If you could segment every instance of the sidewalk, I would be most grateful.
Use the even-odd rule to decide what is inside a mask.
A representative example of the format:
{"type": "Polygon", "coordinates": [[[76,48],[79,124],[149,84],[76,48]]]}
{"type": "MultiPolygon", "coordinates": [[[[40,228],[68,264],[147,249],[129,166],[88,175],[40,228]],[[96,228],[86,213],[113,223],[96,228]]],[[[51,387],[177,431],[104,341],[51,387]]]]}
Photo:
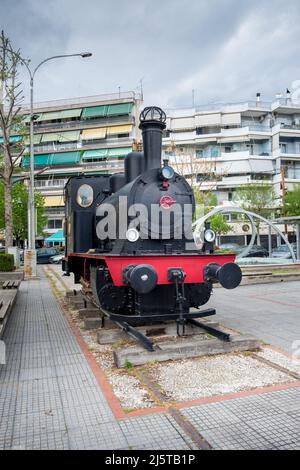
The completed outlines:
{"type": "MultiPolygon", "coordinates": [[[[0,449],[166,449],[198,449],[197,445],[168,412],[118,419],[114,415],[53,293],[43,270],[39,269],[40,280],[22,282],[14,309],[6,329],[4,338],[7,345],[7,364],[0,367],[0,449]]],[[[300,386],[287,389],[238,398],[181,409],[181,413],[208,442],[214,448],[300,448],[300,386]]]]}

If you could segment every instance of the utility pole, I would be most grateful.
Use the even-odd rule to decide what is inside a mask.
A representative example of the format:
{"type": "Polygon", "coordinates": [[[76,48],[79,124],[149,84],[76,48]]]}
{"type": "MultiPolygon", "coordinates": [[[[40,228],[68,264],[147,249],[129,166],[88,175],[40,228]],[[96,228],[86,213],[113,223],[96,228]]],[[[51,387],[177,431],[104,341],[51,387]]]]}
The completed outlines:
{"type": "MultiPolygon", "coordinates": [[[[285,217],[285,198],[286,194],[285,177],[285,170],[283,166],[282,165],[280,170],[281,174],[281,178],[282,196],[282,201],[283,213],[285,217]]],[[[287,224],[284,224],[284,229],[286,237],[287,235],[287,224]]]]}
{"type": "Polygon", "coordinates": [[[29,74],[30,80],[30,160],[29,187],[28,210],[28,250],[25,250],[24,257],[24,267],[25,275],[27,279],[36,277],[36,254],[35,245],[36,223],[36,213],[34,199],[34,114],[33,110],[34,106],[34,81],[35,75],[39,68],[44,64],[55,59],[74,57],[88,58],[93,54],[89,52],[81,52],[83,53],[68,54],[53,56],[45,59],[36,66],[33,71],[26,62],[23,62],[29,74]]]}

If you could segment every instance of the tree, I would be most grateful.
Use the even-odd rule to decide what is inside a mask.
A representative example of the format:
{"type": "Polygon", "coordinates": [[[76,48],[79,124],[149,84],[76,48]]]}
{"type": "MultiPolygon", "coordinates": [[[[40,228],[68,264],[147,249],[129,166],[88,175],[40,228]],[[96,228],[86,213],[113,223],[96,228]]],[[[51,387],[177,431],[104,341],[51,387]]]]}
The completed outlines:
{"type": "MultiPolygon", "coordinates": [[[[23,241],[28,238],[27,234],[28,228],[28,190],[23,182],[18,182],[12,185],[12,206],[13,228],[13,236],[16,240],[18,246],[20,245],[20,241],[23,241]]],[[[44,208],[44,198],[40,192],[35,191],[35,205],[37,217],[37,234],[42,236],[47,220],[44,208]]],[[[5,223],[4,184],[0,182],[0,229],[5,229],[5,223]]]]}
{"type": "Polygon", "coordinates": [[[193,156],[194,151],[192,149],[188,155],[186,151],[182,152],[176,147],[176,143],[172,141],[169,146],[166,150],[166,154],[170,156],[170,163],[176,172],[181,175],[185,177],[189,182],[192,187],[198,186],[200,188],[203,183],[207,183],[213,179],[216,179],[215,170],[215,162],[213,159],[205,158],[200,159],[193,156]],[[202,175],[199,179],[198,175],[202,175]]]}
{"type": "MultiPolygon", "coordinates": [[[[269,218],[271,213],[275,210],[274,204],[275,198],[274,190],[272,185],[263,181],[262,183],[250,183],[243,186],[239,188],[235,191],[234,197],[234,201],[239,204],[245,209],[253,212],[265,218],[269,218]]],[[[258,245],[260,242],[259,231],[260,225],[260,221],[256,219],[257,239],[258,245]]]]}
{"type": "Polygon", "coordinates": [[[227,223],[225,217],[221,214],[219,213],[214,215],[208,220],[210,220],[211,228],[215,231],[217,236],[219,240],[220,245],[221,235],[225,235],[230,232],[233,228],[232,226],[227,223]]]}
{"type": "Polygon", "coordinates": [[[293,190],[287,192],[285,196],[285,202],[284,215],[289,216],[300,216],[300,185],[296,185],[293,190]]]}
{"type": "Polygon", "coordinates": [[[13,245],[13,220],[12,197],[12,177],[15,169],[19,166],[19,162],[24,150],[22,142],[17,140],[14,136],[22,134],[23,129],[22,120],[19,114],[23,97],[20,87],[21,83],[18,80],[18,71],[20,66],[26,62],[20,55],[20,50],[15,50],[9,40],[2,31],[0,37],[0,129],[2,134],[2,138],[0,144],[0,175],[4,184],[4,209],[5,231],[5,238],[6,252],[8,247],[13,245]]]}

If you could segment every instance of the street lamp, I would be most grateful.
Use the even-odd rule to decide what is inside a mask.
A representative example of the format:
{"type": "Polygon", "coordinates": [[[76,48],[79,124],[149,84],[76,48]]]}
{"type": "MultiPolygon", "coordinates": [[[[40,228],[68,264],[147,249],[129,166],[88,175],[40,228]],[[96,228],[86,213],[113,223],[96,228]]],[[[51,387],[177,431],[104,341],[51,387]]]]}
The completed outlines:
{"type": "MultiPolygon", "coordinates": [[[[74,57],[78,57],[87,58],[92,56],[92,52],[81,52],[81,53],[58,55],[47,58],[41,62],[36,66],[34,70],[30,69],[28,64],[24,61],[23,63],[26,67],[30,77],[30,176],[28,206],[28,246],[29,250],[35,250],[35,216],[34,193],[34,141],[33,143],[34,135],[34,128],[33,124],[34,120],[33,105],[33,100],[34,78],[37,71],[43,64],[51,60],[62,58],[74,57]]],[[[36,277],[36,256],[34,251],[34,261],[31,264],[31,268],[28,272],[28,277],[36,277]]],[[[31,254],[30,258],[32,259],[33,257],[31,254]]]]}

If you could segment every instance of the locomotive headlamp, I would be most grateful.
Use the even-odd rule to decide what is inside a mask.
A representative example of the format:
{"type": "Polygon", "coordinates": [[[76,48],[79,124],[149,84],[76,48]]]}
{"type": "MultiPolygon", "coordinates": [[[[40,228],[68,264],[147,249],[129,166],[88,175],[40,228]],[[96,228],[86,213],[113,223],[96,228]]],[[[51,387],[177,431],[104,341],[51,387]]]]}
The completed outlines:
{"type": "Polygon", "coordinates": [[[93,189],[90,185],[86,184],[83,184],[78,188],[77,193],[76,201],[81,207],[86,208],[90,206],[93,202],[94,198],[93,189]]]}
{"type": "Polygon", "coordinates": [[[204,238],[206,242],[210,243],[214,242],[214,241],[216,237],[216,233],[211,229],[209,228],[204,231],[204,238]]]}
{"type": "Polygon", "coordinates": [[[169,180],[173,178],[174,174],[174,172],[173,168],[168,165],[165,165],[160,171],[161,178],[165,180],[169,180]]]}
{"type": "Polygon", "coordinates": [[[126,239],[130,242],[136,242],[139,238],[139,233],[137,229],[133,228],[129,228],[126,232],[126,239]]]}

